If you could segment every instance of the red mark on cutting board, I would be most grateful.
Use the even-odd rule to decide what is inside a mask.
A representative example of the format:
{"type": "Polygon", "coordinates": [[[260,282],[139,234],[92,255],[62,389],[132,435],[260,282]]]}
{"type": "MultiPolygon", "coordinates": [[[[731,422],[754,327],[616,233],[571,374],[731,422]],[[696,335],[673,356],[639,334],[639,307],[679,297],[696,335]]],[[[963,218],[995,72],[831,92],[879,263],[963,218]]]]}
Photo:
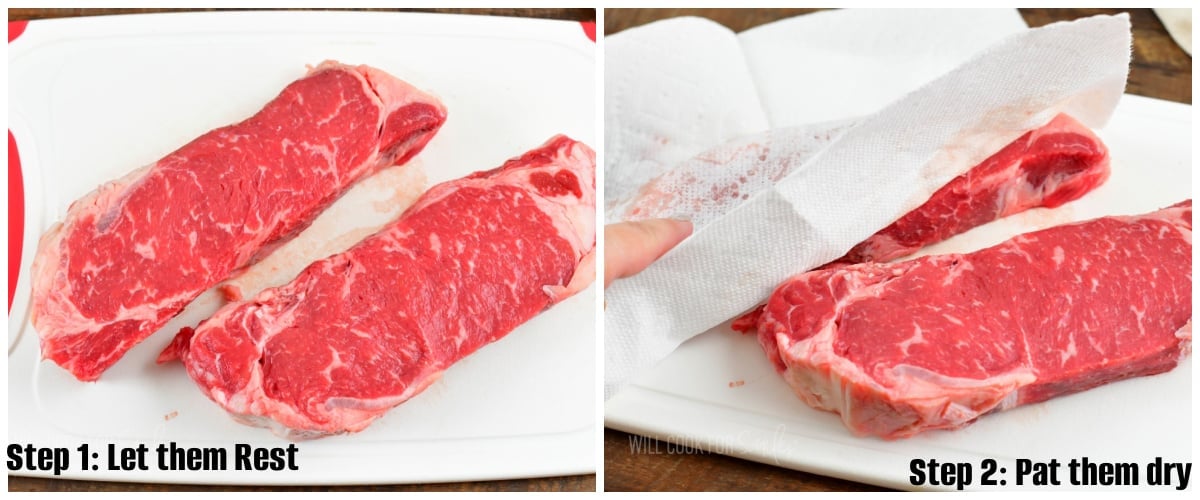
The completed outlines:
{"type": "Polygon", "coordinates": [[[28,21],[13,21],[8,23],[8,41],[10,43],[21,35],[25,31],[28,21]]]}
{"type": "Polygon", "coordinates": [[[596,42],[596,26],[594,21],[582,21],[580,23],[585,34],[592,42],[596,42]]]}
{"type": "Polygon", "coordinates": [[[23,189],[23,180],[17,146],[11,131],[8,131],[8,157],[9,161],[8,176],[8,226],[9,230],[8,239],[8,278],[8,309],[10,312],[20,271],[23,237],[24,208],[23,189]]]}

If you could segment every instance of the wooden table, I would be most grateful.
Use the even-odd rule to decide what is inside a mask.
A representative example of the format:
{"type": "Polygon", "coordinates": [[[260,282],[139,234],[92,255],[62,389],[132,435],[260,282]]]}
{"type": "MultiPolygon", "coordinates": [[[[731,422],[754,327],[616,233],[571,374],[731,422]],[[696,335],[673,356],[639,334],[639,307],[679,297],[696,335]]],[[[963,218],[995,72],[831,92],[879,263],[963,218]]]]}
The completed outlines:
{"type": "MultiPolygon", "coordinates": [[[[872,486],[790,470],[726,456],[670,447],[664,443],[643,445],[642,449],[672,450],[672,454],[633,453],[630,434],[606,428],[604,443],[605,450],[604,487],[610,491],[645,490],[693,491],[770,490],[821,491],[879,490],[872,486]]],[[[1133,27],[1134,49],[1127,89],[1128,93],[1191,104],[1191,59],[1171,38],[1153,12],[1148,9],[1129,10],[1133,27]]],[[[780,19],[811,12],[816,9],[605,9],[605,36],[660,19],[687,15],[707,17],[737,32],[780,19]]],[[[1032,27],[1104,13],[1117,13],[1118,9],[1021,9],[1022,18],[1032,27]]]]}
{"type": "MultiPolygon", "coordinates": [[[[206,486],[83,481],[8,476],[8,491],[344,491],[348,490],[365,491],[596,491],[596,479],[595,474],[559,477],[497,481],[411,485],[397,485],[318,487],[270,487],[206,486]]],[[[595,10],[588,8],[575,9],[412,9],[417,11],[545,18],[581,21],[595,21],[595,10]]],[[[44,19],[51,18],[178,11],[184,9],[50,9],[9,8],[9,21],[44,19]]],[[[371,10],[397,10],[393,9],[366,9],[371,10]]]]}
{"type": "MultiPolygon", "coordinates": [[[[453,14],[468,14],[555,19],[582,21],[596,21],[596,9],[586,8],[536,9],[532,8],[482,9],[452,8],[416,8],[414,9],[287,9],[291,10],[349,10],[372,11],[408,11],[453,14]]],[[[279,10],[277,9],[192,9],[146,8],[115,9],[99,8],[10,8],[9,13],[9,21],[29,20],[53,18],[146,13],[204,11],[247,10],[279,10]]]]}

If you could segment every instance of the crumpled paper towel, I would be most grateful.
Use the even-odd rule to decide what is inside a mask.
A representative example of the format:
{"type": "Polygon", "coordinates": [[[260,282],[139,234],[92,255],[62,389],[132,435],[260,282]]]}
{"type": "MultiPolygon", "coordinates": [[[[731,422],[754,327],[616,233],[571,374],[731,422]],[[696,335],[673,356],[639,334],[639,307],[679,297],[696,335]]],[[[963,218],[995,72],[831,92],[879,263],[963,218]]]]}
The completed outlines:
{"type": "Polygon", "coordinates": [[[610,397],[638,371],[653,365],[687,339],[717,325],[764,300],[779,282],[791,275],[833,260],[867,237],[925,201],[936,189],[1027,131],[1047,123],[1055,115],[1064,111],[1092,128],[1104,126],[1124,90],[1131,48],[1129,16],[1100,16],[1023,31],[1000,41],[946,74],[863,119],[778,182],[718,216],[653,265],[634,277],[616,281],[606,291],[605,332],[605,398],[610,397]]]}
{"type": "Polygon", "coordinates": [[[769,188],[794,171],[856,124],[852,119],[804,126],[786,127],[736,138],[682,162],[647,182],[628,199],[615,199],[611,211],[615,220],[641,220],[655,218],[669,218],[690,220],[695,231],[764,189],[769,188]]]}
{"type": "Polygon", "coordinates": [[[630,199],[643,184],[683,161],[728,140],[768,129],[847,119],[869,114],[948,70],[999,39],[1027,28],[1016,9],[856,9],[821,12],[777,21],[736,34],[712,20],[692,17],[672,18],[605,37],[605,185],[606,213],[610,221],[621,220],[612,210],[617,201],[630,199]]]}
{"type": "Polygon", "coordinates": [[[605,200],[628,199],[637,188],[673,165],[726,140],[768,128],[737,39],[733,33],[711,21],[695,18],[682,18],[669,22],[669,30],[654,29],[656,23],[605,39],[605,51],[617,57],[606,57],[605,113],[605,200]],[[662,84],[647,86],[645,76],[651,74],[662,84]]]}

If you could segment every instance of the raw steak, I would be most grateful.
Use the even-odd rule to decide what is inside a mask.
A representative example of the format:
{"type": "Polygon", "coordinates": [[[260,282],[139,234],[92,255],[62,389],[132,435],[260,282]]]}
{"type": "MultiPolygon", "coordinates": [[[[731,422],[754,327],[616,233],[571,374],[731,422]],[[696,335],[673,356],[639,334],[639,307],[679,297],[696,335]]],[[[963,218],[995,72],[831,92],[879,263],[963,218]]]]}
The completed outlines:
{"type": "Polygon", "coordinates": [[[956,178],[933,194],[927,202],[857,245],[837,262],[846,263],[891,260],[911,254],[927,246],[991,221],[1036,207],[1054,208],[1080,197],[1103,183],[1110,175],[1108,150],[1089,129],[1067,115],[1060,114],[1048,124],[1024,135],[964,174],[956,178]]]}
{"type": "Polygon", "coordinates": [[[493,169],[433,187],[398,219],[349,250],[309,265],[292,283],[264,291],[249,301],[227,305],[193,331],[185,328],[159,359],[182,358],[189,374],[212,400],[246,424],[269,427],[279,435],[297,439],[362,430],[391,408],[421,392],[451,364],[492,342],[594,279],[588,263],[595,244],[595,154],[583,144],[559,135],[540,147],[493,169]]]}
{"type": "MultiPolygon", "coordinates": [[[[1036,207],[1053,208],[1078,198],[1104,183],[1110,174],[1108,149],[1089,129],[1066,114],[1060,114],[1045,126],[1025,134],[965,173],[955,178],[933,194],[925,203],[857,245],[841,258],[827,265],[836,265],[897,259],[983,224],[1036,207]]],[[[762,306],[733,321],[733,330],[744,332],[754,330],[762,306]]]]}
{"type": "Polygon", "coordinates": [[[72,204],[64,222],[51,228],[41,239],[33,270],[32,321],[41,338],[42,354],[83,380],[93,381],[133,346],[157,330],[201,293],[300,231],[357,180],[385,166],[405,162],[424,147],[445,120],[444,106],[432,97],[379,70],[325,62],[289,86],[255,115],[240,123],[210,131],[153,164],[103,186],[72,204]]]}
{"type": "Polygon", "coordinates": [[[1172,369],[1191,352],[1191,200],[1142,216],[1109,217],[1032,232],[975,253],[931,256],[897,263],[868,263],[820,269],[793,277],[774,291],[758,321],[759,340],[798,396],[811,406],[839,413],[847,427],[859,434],[901,439],[927,430],[961,428],[986,413],[1045,400],[1127,378],[1161,373],[1172,369]]]}

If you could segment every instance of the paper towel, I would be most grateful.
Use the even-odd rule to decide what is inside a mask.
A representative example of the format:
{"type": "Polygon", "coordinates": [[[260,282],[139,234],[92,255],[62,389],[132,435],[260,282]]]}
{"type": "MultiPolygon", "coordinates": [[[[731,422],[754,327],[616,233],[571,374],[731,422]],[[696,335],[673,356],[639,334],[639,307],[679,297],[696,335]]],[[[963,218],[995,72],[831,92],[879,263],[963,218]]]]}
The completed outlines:
{"type": "Polygon", "coordinates": [[[830,261],[927,199],[936,189],[1017,137],[1065,111],[1091,127],[1103,126],[1123,91],[1131,47],[1128,16],[1100,16],[1031,30],[1008,37],[941,77],[866,118],[788,176],[714,220],[641,274],[613,283],[606,292],[605,336],[606,374],[605,394],[608,398],[638,370],[652,365],[687,339],[722,322],[765,299],[774,286],[790,275],[830,261]]]}
{"type": "Polygon", "coordinates": [[[794,171],[856,124],[852,119],[818,124],[775,129],[734,139],[682,162],[649,181],[629,200],[616,199],[613,208],[614,215],[621,220],[641,220],[655,218],[689,219],[696,231],[761,191],[771,187],[794,171]]]}
{"type": "Polygon", "coordinates": [[[628,203],[649,180],[671,170],[673,166],[727,140],[768,129],[841,120],[870,113],[946,71],[998,39],[1027,28],[1015,9],[857,9],[820,12],[774,22],[737,34],[710,20],[692,17],[671,18],[606,37],[605,154],[605,214],[610,222],[624,219],[617,205],[628,203]]]}
{"type": "Polygon", "coordinates": [[[872,113],[951,69],[1004,37],[1028,29],[1017,9],[848,9],[822,12],[785,19],[751,29],[737,35],[772,128],[846,119],[872,113]]]}
{"type": "Polygon", "coordinates": [[[606,62],[605,73],[605,200],[629,199],[640,186],[669,167],[715,145],[732,138],[766,129],[767,124],[737,38],[731,31],[712,21],[698,18],[678,18],[642,26],[605,39],[606,62]]]}

